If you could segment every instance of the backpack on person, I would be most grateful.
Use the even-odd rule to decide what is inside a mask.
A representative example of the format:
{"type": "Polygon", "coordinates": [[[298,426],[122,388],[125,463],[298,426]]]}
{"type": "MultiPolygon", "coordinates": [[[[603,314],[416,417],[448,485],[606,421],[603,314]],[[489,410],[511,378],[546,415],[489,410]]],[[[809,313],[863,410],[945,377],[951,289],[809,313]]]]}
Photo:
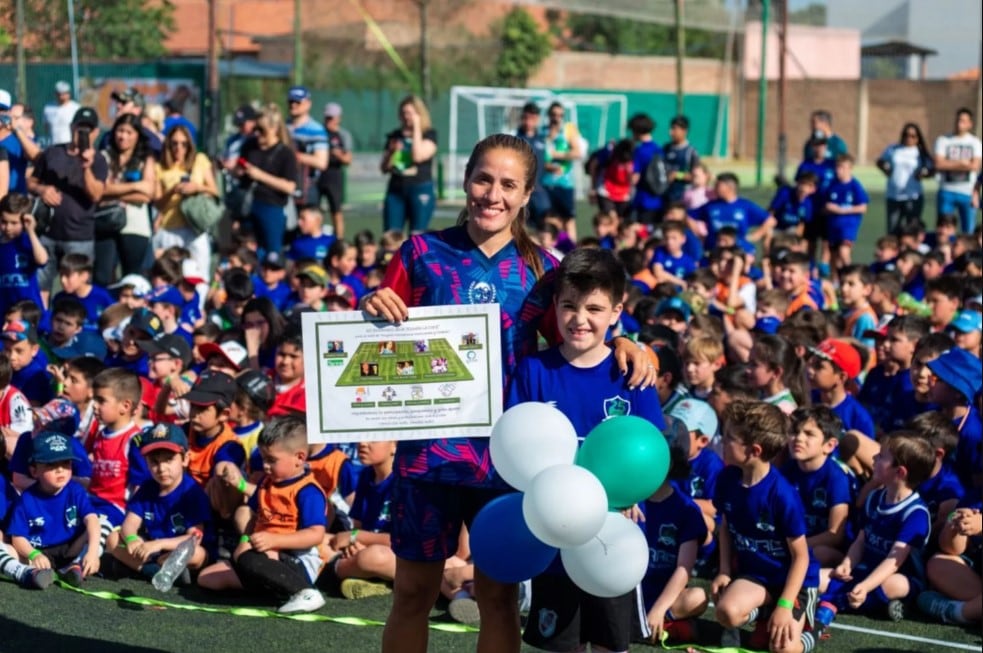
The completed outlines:
{"type": "Polygon", "coordinates": [[[664,194],[669,186],[669,178],[664,158],[661,153],[656,153],[649,162],[640,176],[638,183],[638,188],[649,195],[656,196],[660,196],[664,194]]]}

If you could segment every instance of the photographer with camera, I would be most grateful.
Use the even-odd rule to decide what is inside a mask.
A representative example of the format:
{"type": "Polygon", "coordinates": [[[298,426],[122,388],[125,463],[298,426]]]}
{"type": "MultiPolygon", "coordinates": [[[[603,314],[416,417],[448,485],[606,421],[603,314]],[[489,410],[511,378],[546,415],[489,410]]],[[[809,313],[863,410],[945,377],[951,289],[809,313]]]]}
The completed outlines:
{"type": "Polygon", "coordinates": [[[76,112],[71,124],[72,139],[70,143],[50,147],[36,159],[33,174],[28,180],[28,190],[40,198],[50,212],[49,228],[41,240],[49,254],[49,262],[39,273],[39,282],[43,296],[46,300],[62,256],[71,253],[79,253],[94,259],[94,209],[102,198],[108,173],[108,165],[104,156],[98,156],[93,146],[99,136],[99,117],[91,107],[83,107],[76,112]]]}

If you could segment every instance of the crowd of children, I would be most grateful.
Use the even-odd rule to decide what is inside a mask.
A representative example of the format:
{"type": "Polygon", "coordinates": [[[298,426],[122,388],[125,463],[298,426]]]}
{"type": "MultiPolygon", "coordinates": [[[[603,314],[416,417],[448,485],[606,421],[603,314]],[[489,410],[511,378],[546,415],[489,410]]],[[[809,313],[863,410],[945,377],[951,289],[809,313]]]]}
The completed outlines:
{"type": "MultiPolygon", "coordinates": [[[[641,211],[631,202],[643,171],[634,169],[638,145],[622,141],[594,163],[596,197],[603,210],[594,221],[596,234],[575,242],[550,218],[537,227],[538,244],[564,259],[556,273],[555,320],[564,343],[521,361],[506,402],[553,401],[571,418],[582,438],[617,405],[662,427],[671,446],[670,475],[654,494],[630,512],[650,542],[650,569],[637,593],[602,601],[577,589],[558,563],[533,581],[527,642],[553,651],[592,644],[620,652],[634,639],[693,641],[695,621],[712,601],[727,646],[740,644],[740,627],[753,623],[749,646],[777,651],[811,651],[839,612],[856,611],[897,620],[915,605],[941,622],[978,622],[981,617],[981,374],[983,266],[982,232],[956,234],[954,219],[945,215],[932,235],[913,223],[879,239],[873,264],[855,263],[852,249],[869,200],[846,155],[826,159],[826,141],[817,137],[792,186],[780,188],[767,209],[742,196],[735,174],[711,174],[686,148],[686,119],[672,122],[668,178],[660,201],[641,211]],[[608,341],[619,334],[650,346],[659,375],[654,388],[628,389],[615,367],[608,341]],[[708,591],[691,583],[696,574],[709,580],[708,591]]],[[[0,428],[5,446],[0,493],[0,573],[27,587],[46,588],[56,577],[75,586],[91,575],[156,577],[183,543],[193,542],[179,581],[214,591],[255,591],[279,601],[281,613],[320,609],[325,589],[353,598],[388,592],[397,567],[389,536],[395,442],[318,445],[306,440],[304,366],[300,317],[305,311],[351,311],[383,281],[386,265],[403,243],[402,233],[359,233],[351,243],[326,234],[319,210],[303,208],[288,248],[258,255],[255,238],[239,233],[212,276],[179,247],[160,251],[147,277],[129,274],[107,290],[92,284],[93,260],[67,253],[58,265],[61,291],[50,297],[40,289],[36,273],[47,261],[26,196],[11,192],[0,201],[0,257],[11,270],[0,278],[0,428]]],[[[445,592],[453,602],[469,601],[470,566],[464,545],[445,571],[445,592]]],[[[651,151],[651,120],[632,119],[636,136],[651,151]]]]}

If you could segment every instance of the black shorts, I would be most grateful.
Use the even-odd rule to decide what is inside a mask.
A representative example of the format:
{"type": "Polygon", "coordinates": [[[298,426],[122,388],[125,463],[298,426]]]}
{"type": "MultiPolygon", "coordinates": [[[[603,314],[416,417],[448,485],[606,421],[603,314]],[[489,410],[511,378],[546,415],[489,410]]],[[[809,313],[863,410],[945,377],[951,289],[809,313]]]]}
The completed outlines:
{"type": "Polygon", "coordinates": [[[87,542],[87,534],[83,533],[79,536],[62,544],[47,547],[43,547],[39,550],[48,558],[52,565],[56,570],[72,564],[75,559],[81,553],[87,542]]]}
{"type": "Polygon", "coordinates": [[[815,242],[826,239],[828,228],[828,215],[824,213],[814,214],[812,219],[806,223],[803,236],[810,242],[815,242]]]}
{"type": "Polygon", "coordinates": [[[637,589],[619,597],[609,598],[596,597],[588,594],[575,585],[571,579],[564,574],[554,574],[546,573],[532,579],[532,599],[523,639],[529,645],[548,651],[569,651],[577,649],[582,643],[590,643],[615,651],[623,651],[628,649],[638,627],[640,611],[644,609],[637,589]]]}
{"type": "Polygon", "coordinates": [[[322,197],[327,198],[328,209],[330,214],[341,212],[344,201],[344,176],[342,170],[334,170],[329,168],[323,172],[321,177],[318,182],[318,189],[322,197]]]}
{"type": "MultiPolygon", "coordinates": [[[[807,587],[803,586],[796,597],[792,611],[794,619],[798,621],[804,616],[809,627],[814,627],[814,612],[818,604],[818,589],[814,587],[807,587]]],[[[766,613],[770,614],[774,607],[784,588],[780,585],[769,586],[762,584],[759,580],[745,576],[738,576],[738,578],[763,586],[773,601],[772,604],[763,608],[759,620],[763,618],[766,613]]]]}

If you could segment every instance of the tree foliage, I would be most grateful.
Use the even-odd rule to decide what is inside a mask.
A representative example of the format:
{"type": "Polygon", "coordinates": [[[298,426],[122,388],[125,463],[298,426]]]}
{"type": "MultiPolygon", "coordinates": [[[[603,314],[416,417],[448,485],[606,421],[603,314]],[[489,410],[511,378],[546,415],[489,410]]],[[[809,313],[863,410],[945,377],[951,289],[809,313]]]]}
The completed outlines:
{"type": "MultiPolygon", "coordinates": [[[[160,57],[167,53],[163,40],[175,29],[172,0],[74,0],[74,8],[79,56],[91,59],[108,60],[144,59],[160,57]]],[[[26,41],[28,56],[35,59],[64,59],[70,56],[70,39],[67,0],[25,0],[25,16],[29,37],[26,41]]]]}
{"type": "MultiPolygon", "coordinates": [[[[568,47],[575,50],[601,52],[612,54],[669,56],[676,55],[676,30],[674,26],[636,21],[622,18],[581,14],[567,14],[554,13],[548,14],[551,24],[551,32],[563,37],[568,47]]],[[[685,28],[686,55],[692,57],[723,58],[726,46],[726,34],[693,28],[685,28]]]]}
{"type": "Polygon", "coordinates": [[[538,26],[530,14],[523,9],[518,7],[511,10],[502,21],[500,29],[501,37],[501,50],[495,64],[495,73],[496,83],[503,86],[524,86],[528,79],[549,54],[552,48],[548,34],[540,31],[538,26]]]}

